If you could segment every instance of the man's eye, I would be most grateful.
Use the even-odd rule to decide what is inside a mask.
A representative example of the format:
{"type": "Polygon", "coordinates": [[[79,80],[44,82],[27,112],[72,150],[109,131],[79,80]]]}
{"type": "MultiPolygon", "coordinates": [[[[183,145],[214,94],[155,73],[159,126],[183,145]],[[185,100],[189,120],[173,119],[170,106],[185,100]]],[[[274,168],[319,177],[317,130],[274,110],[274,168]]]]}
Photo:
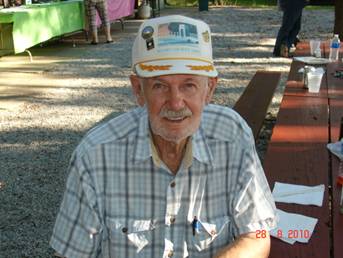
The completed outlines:
{"type": "Polygon", "coordinates": [[[184,85],[183,88],[183,89],[188,91],[193,90],[194,90],[198,87],[194,84],[192,83],[188,83],[184,85]]]}
{"type": "Polygon", "coordinates": [[[155,84],[153,84],[153,89],[161,89],[165,86],[163,84],[157,83],[155,84]]]}

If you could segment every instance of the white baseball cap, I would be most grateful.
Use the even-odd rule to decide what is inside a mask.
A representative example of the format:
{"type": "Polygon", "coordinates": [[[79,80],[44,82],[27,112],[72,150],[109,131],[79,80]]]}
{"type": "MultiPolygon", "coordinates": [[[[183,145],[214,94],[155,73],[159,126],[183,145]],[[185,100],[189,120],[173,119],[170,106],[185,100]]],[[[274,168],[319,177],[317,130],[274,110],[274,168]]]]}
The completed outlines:
{"type": "Polygon", "coordinates": [[[189,74],[202,75],[210,77],[216,77],[218,73],[213,64],[211,38],[210,27],[202,21],[179,15],[171,15],[147,20],[141,25],[137,36],[134,42],[132,50],[132,67],[134,72],[141,77],[151,77],[163,75],[178,74],[189,74]]]}

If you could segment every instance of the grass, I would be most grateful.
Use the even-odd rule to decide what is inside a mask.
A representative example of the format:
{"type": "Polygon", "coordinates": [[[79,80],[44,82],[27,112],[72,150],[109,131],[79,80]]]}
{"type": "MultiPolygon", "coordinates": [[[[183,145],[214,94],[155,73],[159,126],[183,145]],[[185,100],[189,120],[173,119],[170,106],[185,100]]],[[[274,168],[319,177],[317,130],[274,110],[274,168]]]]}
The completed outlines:
{"type": "Polygon", "coordinates": [[[310,5],[312,6],[308,6],[305,8],[311,10],[315,10],[330,9],[334,9],[334,6],[332,5],[320,5],[322,6],[316,5],[310,5]]]}
{"type": "MultiPolygon", "coordinates": [[[[220,3],[220,2],[226,5],[249,6],[259,7],[262,6],[275,6],[277,0],[223,0],[219,0],[213,1],[215,0],[209,0],[209,5],[213,5],[215,2],[220,3]]],[[[182,7],[189,6],[197,6],[198,4],[198,0],[166,0],[167,5],[174,6],[182,7]]],[[[205,0],[201,0],[199,1],[203,1],[205,0]]]]}
{"type": "MultiPolygon", "coordinates": [[[[222,3],[225,5],[231,5],[249,7],[261,7],[276,6],[277,4],[277,0],[209,0],[209,6],[213,5],[216,3],[222,3]]],[[[165,1],[168,6],[175,7],[189,7],[193,6],[193,7],[198,5],[198,0],[165,0],[165,1]]],[[[319,9],[330,9],[334,8],[333,5],[311,5],[306,7],[308,9],[314,10],[319,9]]],[[[202,1],[206,1],[204,0],[199,0],[202,1]]]]}

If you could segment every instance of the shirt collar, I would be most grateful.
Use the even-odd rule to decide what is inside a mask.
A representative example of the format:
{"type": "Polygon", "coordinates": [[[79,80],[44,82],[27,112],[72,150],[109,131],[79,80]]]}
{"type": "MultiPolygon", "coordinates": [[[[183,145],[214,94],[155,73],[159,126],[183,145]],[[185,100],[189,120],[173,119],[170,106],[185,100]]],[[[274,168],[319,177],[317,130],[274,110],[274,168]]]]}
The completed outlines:
{"type": "Polygon", "coordinates": [[[151,133],[149,134],[150,138],[150,143],[152,155],[152,158],[155,166],[160,167],[161,167],[162,162],[160,158],[159,157],[157,149],[154,143],[153,142],[151,135],[151,133]]]}
{"type": "Polygon", "coordinates": [[[136,136],[135,146],[133,147],[132,156],[133,163],[145,161],[146,160],[152,156],[150,145],[149,123],[147,110],[145,106],[142,109],[143,111],[138,119],[138,130],[136,136]]]}

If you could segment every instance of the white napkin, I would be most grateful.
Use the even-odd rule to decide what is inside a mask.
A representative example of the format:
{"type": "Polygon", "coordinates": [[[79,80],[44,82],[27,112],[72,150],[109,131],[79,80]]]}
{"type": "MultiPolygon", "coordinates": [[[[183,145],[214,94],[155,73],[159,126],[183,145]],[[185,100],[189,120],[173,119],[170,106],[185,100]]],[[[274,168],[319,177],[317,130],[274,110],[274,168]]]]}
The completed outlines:
{"type": "Polygon", "coordinates": [[[279,220],[276,228],[270,231],[270,235],[281,240],[290,244],[294,244],[296,241],[304,243],[308,243],[308,242],[312,235],[314,229],[318,220],[318,219],[298,214],[285,212],[277,208],[277,213],[279,220]]]}
{"type": "Polygon", "coordinates": [[[327,144],[327,148],[342,161],[343,161],[343,142],[342,140],[334,143],[331,143],[327,144]]]}
{"type": "Polygon", "coordinates": [[[309,186],[290,184],[275,182],[274,188],[272,193],[275,201],[277,202],[292,203],[310,205],[322,206],[323,199],[325,187],[323,184],[311,187],[309,186]]]}
{"type": "Polygon", "coordinates": [[[329,63],[329,60],[325,58],[320,58],[309,56],[304,56],[302,57],[298,56],[300,57],[295,57],[293,58],[294,60],[309,64],[325,64],[329,63]]]}

